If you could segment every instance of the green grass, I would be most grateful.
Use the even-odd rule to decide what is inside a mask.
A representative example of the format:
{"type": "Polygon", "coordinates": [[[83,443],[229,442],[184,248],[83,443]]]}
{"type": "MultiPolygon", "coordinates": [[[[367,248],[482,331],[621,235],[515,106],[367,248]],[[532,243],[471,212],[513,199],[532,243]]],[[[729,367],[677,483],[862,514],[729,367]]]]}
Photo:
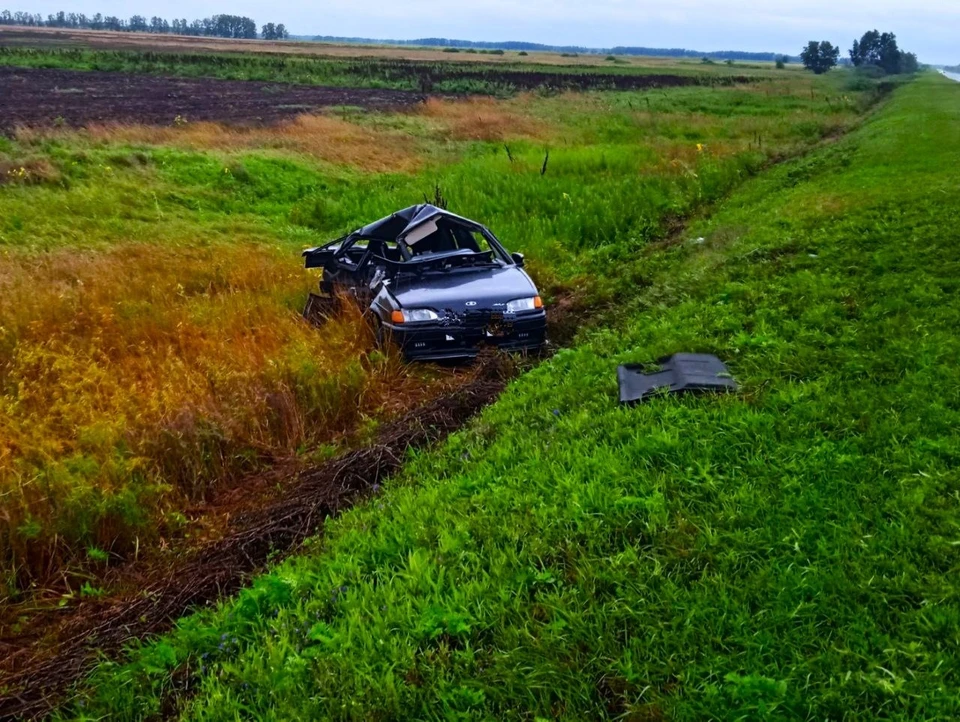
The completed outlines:
{"type": "Polygon", "coordinates": [[[418,455],[378,498],[340,517],[308,553],[279,566],[219,609],[185,618],[174,632],[145,646],[121,664],[104,664],[77,697],[72,716],[123,719],[158,713],[175,669],[188,668],[196,693],[182,701],[184,718],[493,719],[946,719],[960,716],[960,543],[960,406],[958,260],[954,229],[960,221],[960,193],[953,170],[960,164],[960,87],[929,75],[902,89],[878,115],[844,140],[805,159],[783,165],[749,182],[667,251],[640,255],[645,283],[631,294],[617,324],[591,334],[514,383],[501,400],[439,450],[418,455]],[[742,391],[726,397],[661,398],[629,410],[616,405],[615,364],[647,361],[680,350],[712,351],[728,361],[742,391]]]}

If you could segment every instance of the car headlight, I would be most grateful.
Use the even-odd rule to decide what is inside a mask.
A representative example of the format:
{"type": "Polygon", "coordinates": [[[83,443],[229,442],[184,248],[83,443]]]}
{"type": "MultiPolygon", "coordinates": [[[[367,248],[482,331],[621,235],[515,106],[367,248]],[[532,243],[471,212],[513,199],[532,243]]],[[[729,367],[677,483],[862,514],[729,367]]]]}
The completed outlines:
{"type": "MultiPolygon", "coordinates": [[[[439,319],[438,313],[430,309],[402,309],[399,313],[402,317],[402,321],[407,323],[414,322],[434,321],[439,319]]],[[[398,312],[393,311],[394,321],[398,320],[396,317],[398,312]]]]}
{"type": "Polygon", "coordinates": [[[531,311],[537,309],[542,308],[543,304],[539,296],[518,299],[508,302],[506,306],[506,311],[509,313],[514,313],[526,311],[531,311]]]}

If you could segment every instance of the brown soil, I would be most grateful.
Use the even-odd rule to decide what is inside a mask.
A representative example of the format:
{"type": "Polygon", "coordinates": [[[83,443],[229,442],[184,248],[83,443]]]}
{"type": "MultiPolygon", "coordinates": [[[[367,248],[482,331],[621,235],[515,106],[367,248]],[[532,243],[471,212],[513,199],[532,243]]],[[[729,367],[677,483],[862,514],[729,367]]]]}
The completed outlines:
{"type": "Polygon", "coordinates": [[[320,532],[325,520],[353,504],[359,497],[377,490],[377,485],[400,468],[407,450],[435,443],[462,426],[465,421],[495,399],[515,371],[513,364],[499,355],[480,361],[475,378],[460,388],[409,413],[381,428],[374,443],[301,473],[266,504],[249,507],[229,519],[227,532],[220,538],[208,542],[163,569],[137,570],[132,564],[126,587],[133,590],[108,600],[88,600],[62,612],[62,617],[49,619],[20,638],[4,640],[4,656],[0,663],[0,719],[38,718],[47,714],[60,702],[70,686],[87,672],[99,655],[114,657],[130,641],[165,631],[190,608],[212,602],[242,586],[251,575],[263,569],[268,560],[295,550],[305,539],[320,532]]]}
{"type": "Polygon", "coordinates": [[[137,123],[170,125],[178,116],[189,121],[214,120],[250,124],[269,123],[334,106],[353,106],[380,110],[410,107],[424,102],[424,96],[414,92],[384,89],[356,89],[199,78],[192,79],[110,72],[91,72],[55,69],[31,69],[0,67],[0,131],[8,131],[19,125],[29,126],[59,124],[81,126],[91,123],[137,123]]]}

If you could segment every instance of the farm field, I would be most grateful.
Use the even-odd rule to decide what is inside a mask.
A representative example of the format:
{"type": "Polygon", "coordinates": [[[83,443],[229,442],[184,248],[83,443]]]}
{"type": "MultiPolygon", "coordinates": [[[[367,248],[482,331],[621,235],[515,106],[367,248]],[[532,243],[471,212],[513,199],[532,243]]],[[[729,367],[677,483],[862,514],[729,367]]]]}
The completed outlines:
{"type": "MultiPolygon", "coordinates": [[[[430,62],[449,62],[453,59],[468,63],[572,66],[593,69],[612,66],[607,56],[596,54],[575,55],[552,52],[530,52],[522,57],[518,52],[506,51],[501,55],[488,52],[445,52],[443,48],[380,45],[341,44],[323,42],[243,40],[202,37],[47,28],[0,26],[0,42],[3,46],[45,50],[58,49],[123,50],[153,52],[266,54],[308,56],[322,56],[347,59],[368,58],[430,62]]],[[[684,69],[701,72],[700,60],[650,57],[619,56],[615,65],[654,69],[663,68],[671,72],[684,69]]],[[[772,63],[737,63],[738,67],[774,71],[772,63]]],[[[736,73],[736,66],[731,69],[719,64],[715,71],[736,73]]]]}
{"type": "Polygon", "coordinates": [[[419,104],[426,100],[422,94],[402,90],[284,85],[214,79],[154,77],[129,73],[97,72],[39,68],[32,69],[0,67],[0,89],[3,93],[6,111],[0,121],[0,130],[15,131],[17,127],[56,124],[76,127],[96,123],[155,123],[162,118],[169,124],[179,117],[182,121],[235,121],[246,124],[269,123],[331,108],[348,106],[356,108],[394,110],[419,104]]]}
{"type": "MultiPolygon", "coordinates": [[[[450,64],[434,64],[427,93],[404,86],[419,66],[403,65],[378,88],[390,64],[335,62],[301,86],[303,69],[232,55],[156,56],[141,51],[1,49],[0,83],[21,82],[42,89],[43,104],[17,94],[0,147],[0,485],[5,497],[0,533],[5,592],[3,627],[8,654],[4,676],[56,648],[58,629],[30,624],[52,610],[121,603],[128,592],[112,575],[143,558],[176,557],[223,535],[227,516],[276,495],[295,493],[297,481],[328,459],[371,442],[397,418],[476,383],[482,369],[403,365],[393,352],[378,349],[361,316],[349,313],[315,330],[298,316],[315,278],[300,268],[300,251],[425,197],[489,224],[511,249],[527,253],[528,265],[559,319],[584,326],[573,347],[523,377],[477,426],[435,454],[425,454],[388,494],[428,493],[411,478],[436,479],[441,494],[449,450],[498,438],[516,406],[561,403],[570,389],[547,392],[547,377],[575,358],[605,358],[596,341],[637,333],[626,313],[674,303],[673,273],[687,273],[685,219],[702,215],[755,176],[792,171],[796,186],[815,170],[766,170],[822,145],[849,148],[839,137],[866,121],[888,88],[844,72],[818,78],[789,70],[742,78],[707,69],[658,66],[657,74],[528,69],[469,75],[450,64]],[[148,84],[184,91],[157,104],[138,89],[148,84]],[[185,110],[198,90],[231,101],[185,110]],[[120,97],[143,101],[126,114],[120,97]]],[[[147,706],[167,704],[164,675],[150,651],[123,687],[147,706]]],[[[180,638],[153,648],[180,663],[195,651],[180,638]]],[[[457,633],[440,631],[445,657],[458,650],[457,633]]],[[[835,166],[843,169],[857,154],[847,149],[835,166]]],[[[553,406],[549,418],[565,420],[564,409],[553,406]]],[[[485,697],[463,693],[483,710],[485,697]]],[[[127,705],[120,697],[90,704],[127,705]]],[[[817,151],[830,160],[841,151],[817,151]]]]}
{"type": "Polygon", "coordinates": [[[316,547],[282,564],[221,607],[183,619],[174,633],[148,643],[122,663],[103,664],[65,716],[131,719],[161,713],[187,719],[424,717],[585,719],[828,718],[950,719],[960,715],[958,563],[958,352],[957,253],[951,234],[960,204],[952,169],[960,159],[960,87],[930,73],[903,88],[846,138],[755,176],[666,244],[646,244],[632,251],[644,282],[620,297],[624,309],[512,384],[500,400],[436,451],[421,454],[374,499],[333,521],[316,547]],[[691,349],[716,353],[728,361],[742,389],[726,397],[662,398],[630,409],[616,405],[615,366],[691,349]]]}
{"type": "Polygon", "coordinates": [[[717,86],[742,84],[770,76],[757,70],[716,65],[696,67],[676,65],[667,73],[644,67],[632,68],[615,65],[600,68],[571,65],[539,65],[531,63],[472,63],[455,60],[431,61],[369,57],[340,58],[310,55],[270,55],[235,53],[211,53],[0,47],[0,65],[51,70],[88,70],[197,78],[275,82],[331,87],[404,90],[442,95],[484,94],[505,97],[520,91],[537,91],[544,93],[591,90],[634,90],[691,85],[717,86]]]}

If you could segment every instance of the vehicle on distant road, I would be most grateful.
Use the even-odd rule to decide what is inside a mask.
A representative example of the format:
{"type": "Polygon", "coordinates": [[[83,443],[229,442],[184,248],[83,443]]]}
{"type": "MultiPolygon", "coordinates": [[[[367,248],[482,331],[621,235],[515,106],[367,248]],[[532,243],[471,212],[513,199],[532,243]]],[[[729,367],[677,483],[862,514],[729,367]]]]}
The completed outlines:
{"type": "Polygon", "coordinates": [[[319,295],[312,295],[303,314],[309,317],[313,309],[327,305],[344,293],[354,296],[368,312],[381,342],[396,342],[409,360],[436,360],[474,357],[485,344],[507,350],[536,351],[546,344],[546,313],[536,286],[524,270],[523,254],[508,252],[490,230],[483,225],[430,204],[421,204],[401,210],[325,245],[303,251],[306,268],[323,268],[319,295]]]}

